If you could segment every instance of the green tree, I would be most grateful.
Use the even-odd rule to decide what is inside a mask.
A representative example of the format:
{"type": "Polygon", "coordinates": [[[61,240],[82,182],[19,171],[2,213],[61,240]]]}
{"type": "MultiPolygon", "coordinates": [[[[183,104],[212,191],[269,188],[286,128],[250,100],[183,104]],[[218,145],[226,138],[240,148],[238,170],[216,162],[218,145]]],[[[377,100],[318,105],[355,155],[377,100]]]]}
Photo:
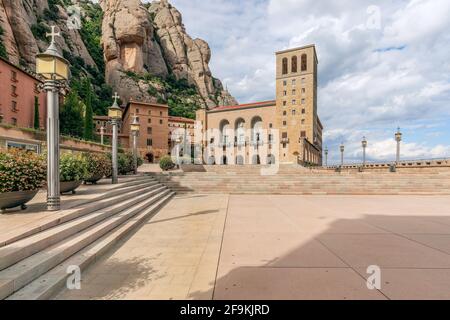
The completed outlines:
{"type": "Polygon", "coordinates": [[[0,25],[0,57],[7,59],[8,59],[8,56],[5,45],[4,44],[2,39],[4,34],[4,31],[2,27],[0,25]]]}
{"type": "Polygon", "coordinates": [[[34,109],[34,129],[40,130],[40,122],[39,105],[39,100],[37,96],[35,96],[34,109]]]}
{"type": "Polygon", "coordinates": [[[72,90],[66,97],[65,102],[63,106],[60,110],[60,128],[61,134],[82,138],[83,136],[83,129],[84,125],[83,114],[83,107],[81,102],[76,91],[72,90]]]}
{"type": "Polygon", "coordinates": [[[91,81],[87,77],[84,81],[84,97],[85,108],[84,129],[84,139],[86,140],[93,141],[94,137],[94,133],[93,110],[92,106],[93,96],[91,81]]]}

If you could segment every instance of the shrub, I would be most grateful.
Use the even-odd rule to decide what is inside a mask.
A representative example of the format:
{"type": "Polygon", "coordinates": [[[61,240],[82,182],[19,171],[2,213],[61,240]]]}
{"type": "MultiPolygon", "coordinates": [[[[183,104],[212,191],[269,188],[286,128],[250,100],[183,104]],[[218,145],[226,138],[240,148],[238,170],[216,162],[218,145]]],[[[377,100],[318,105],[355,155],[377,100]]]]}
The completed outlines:
{"type": "Polygon", "coordinates": [[[165,156],[161,158],[159,163],[160,167],[163,171],[167,171],[172,169],[176,166],[175,165],[173,162],[171,157],[169,156],[165,156]]]}
{"type": "Polygon", "coordinates": [[[110,158],[106,154],[88,153],[83,154],[86,164],[86,168],[87,172],[85,180],[89,181],[94,180],[99,177],[107,176],[107,177],[111,175],[112,166],[110,158]]]}
{"type": "Polygon", "coordinates": [[[82,156],[83,155],[63,154],[60,159],[60,178],[61,182],[80,181],[84,180],[87,175],[87,167],[86,162],[82,156]]]}
{"type": "Polygon", "coordinates": [[[0,151],[0,193],[19,191],[27,191],[39,189],[44,185],[46,178],[46,166],[45,159],[41,156],[31,152],[16,149],[12,149],[8,151],[0,151]]]}
{"type": "Polygon", "coordinates": [[[131,154],[129,153],[119,153],[118,156],[118,173],[121,175],[125,175],[130,172],[133,171],[133,159],[131,154]]]}

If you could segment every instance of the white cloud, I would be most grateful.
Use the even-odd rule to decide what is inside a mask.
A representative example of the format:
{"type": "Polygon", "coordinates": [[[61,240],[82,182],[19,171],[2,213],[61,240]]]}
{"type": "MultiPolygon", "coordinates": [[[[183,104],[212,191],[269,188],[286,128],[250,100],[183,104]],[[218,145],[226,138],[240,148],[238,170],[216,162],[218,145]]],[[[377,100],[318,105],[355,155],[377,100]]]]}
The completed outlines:
{"type": "MultiPolygon", "coordinates": [[[[325,128],[325,144],[335,150],[342,140],[349,146],[355,145],[357,151],[362,135],[367,135],[375,146],[391,139],[396,126],[405,127],[408,140],[404,150],[411,156],[450,156],[448,138],[450,133],[450,62],[448,58],[450,47],[450,0],[339,0],[245,0],[171,0],[173,4],[182,12],[187,29],[191,35],[203,38],[209,42],[213,50],[211,66],[214,75],[224,80],[231,91],[241,103],[274,98],[275,63],[274,52],[281,49],[312,43],[316,44],[319,57],[319,113],[325,128]],[[373,28],[378,11],[371,8],[375,4],[379,10],[379,29],[373,28]]],[[[382,159],[394,155],[381,147],[373,150],[371,157],[382,159]]]]}

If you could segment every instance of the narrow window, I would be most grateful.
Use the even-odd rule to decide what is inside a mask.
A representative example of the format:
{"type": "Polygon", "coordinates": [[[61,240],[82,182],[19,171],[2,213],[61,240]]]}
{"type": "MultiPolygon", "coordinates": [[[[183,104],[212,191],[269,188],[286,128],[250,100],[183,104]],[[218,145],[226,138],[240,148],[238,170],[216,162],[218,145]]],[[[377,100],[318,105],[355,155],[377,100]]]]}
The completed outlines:
{"type": "Polygon", "coordinates": [[[298,71],[297,64],[297,57],[295,56],[293,56],[291,60],[292,67],[291,65],[291,67],[292,73],[296,73],[298,71]]]}
{"type": "Polygon", "coordinates": [[[301,136],[302,138],[306,137],[306,131],[301,131],[301,136]]]}
{"type": "Polygon", "coordinates": [[[307,55],[305,54],[304,53],[301,57],[301,69],[302,73],[303,71],[307,71],[307,55]]]}
{"type": "Polygon", "coordinates": [[[147,130],[147,134],[152,134],[152,127],[148,127],[147,130]]]}
{"type": "Polygon", "coordinates": [[[284,75],[288,73],[288,60],[287,58],[283,58],[282,61],[282,74],[284,75]]]}

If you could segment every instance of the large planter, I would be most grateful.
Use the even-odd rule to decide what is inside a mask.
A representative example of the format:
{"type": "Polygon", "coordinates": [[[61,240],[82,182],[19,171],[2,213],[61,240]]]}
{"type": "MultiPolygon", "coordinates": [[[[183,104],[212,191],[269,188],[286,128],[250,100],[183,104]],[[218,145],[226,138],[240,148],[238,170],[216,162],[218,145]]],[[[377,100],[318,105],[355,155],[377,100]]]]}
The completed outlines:
{"type": "Polygon", "coordinates": [[[26,203],[33,199],[35,197],[39,190],[32,190],[30,191],[18,191],[14,192],[0,193],[0,209],[3,210],[20,206],[23,211],[27,208],[26,203]]]}
{"type": "Polygon", "coordinates": [[[95,175],[88,179],[85,179],[85,183],[88,183],[95,184],[100,180],[104,177],[103,176],[102,174],[97,174],[99,175],[95,175]]]}
{"type": "Polygon", "coordinates": [[[61,182],[60,185],[60,193],[62,194],[71,192],[73,194],[77,193],[75,191],[82,183],[82,181],[69,181],[67,182],[61,182]]]}

